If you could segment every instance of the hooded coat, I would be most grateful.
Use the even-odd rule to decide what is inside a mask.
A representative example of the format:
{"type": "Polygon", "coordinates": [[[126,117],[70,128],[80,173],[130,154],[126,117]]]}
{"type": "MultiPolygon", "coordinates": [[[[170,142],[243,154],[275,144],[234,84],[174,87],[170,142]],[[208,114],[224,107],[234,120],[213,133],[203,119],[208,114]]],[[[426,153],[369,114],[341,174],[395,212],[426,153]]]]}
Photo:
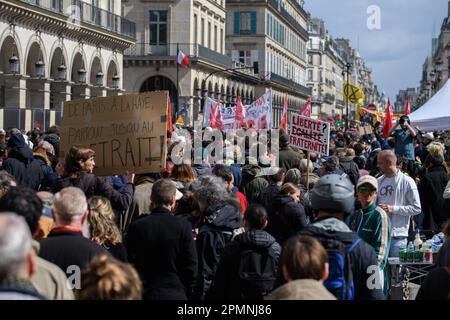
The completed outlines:
{"type": "Polygon", "coordinates": [[[211,291],[211,299],[228,300],[241,300],[245,298],[246,294],[245,290],[238,275],[239,269],[239,265],[241,257],[241,253],[245,250],[257,250],[261,249],[266,250],[272,249],[276,258],[275,270],[273,270],[273,275],[277,274],[280,255],[281,253],[281,247],[270,234],[263,230],[253,230],[237,235],[234,240],[227,245],[221,257],[211,291]]]}
{"type": "Polygon", "coordinates": [[[40,164],[34,160],[32,150],[27,146],[24,143],[23,146],[16,146],[10,149],[8,154],[8,158],[3,162],[2,168],[14,177],[18,185],[31,188],[37,191],[43,179],[43,173],[40,164]]]}
{"type": "Polygon", "coordinates": [[[262,174],[262,169],[257,165],[253,165],[249,164],[244,166],[242,170],[242,181],[238,190],[243,193],[247,199],[248,203],[254,203],[262,190],[269,186],[269,182],[266,180],[262,174]]]}
{"type": "Polygon", "coordinates": [[[274,199],[271,210],[268,211],[268,224],[266,230],[268,232],[276,239],[276,241],[283,245],[287,239],[308,225],[308,221],[303,206],[295,202],[293,198],[287,195],[277,194],[274,199]]]}
{"type": "Polygon", "coordinates": [[[242,215],[239,210],[227,203],[219,203],[209,206],[204,213],[204,221],[200,228],[196,242],[198,259],[198,276],[194,296],[197,299],[204,299],[206,293],[210,288],[215,275],[218,264],[221,256],[227,243],[230,242],[233,236],[233,231],[243,227],[242,215]]]}

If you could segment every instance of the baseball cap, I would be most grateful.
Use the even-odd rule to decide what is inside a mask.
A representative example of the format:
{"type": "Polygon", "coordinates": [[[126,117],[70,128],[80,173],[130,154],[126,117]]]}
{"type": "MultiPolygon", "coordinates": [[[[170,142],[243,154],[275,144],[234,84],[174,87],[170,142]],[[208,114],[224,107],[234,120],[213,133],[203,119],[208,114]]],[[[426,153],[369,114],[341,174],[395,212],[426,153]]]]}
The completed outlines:
{"type": "Polygon", "coordinates": [[[433,133],[429,132],[425,134],[424,133],[423,138],[428,138],[426,139],[433,141],[434,139],[434,137],[433,133]]]}
{"type": "Polygon", "coordinates": [[[364,175],[366,176],[363,176],[359,179],[357,184],[357,188],[361,186],[362,185],[366,184],[370,184],[372,186],[378,191],[378,182],[376,178],[372,176],[368,175],[364,175]]]}

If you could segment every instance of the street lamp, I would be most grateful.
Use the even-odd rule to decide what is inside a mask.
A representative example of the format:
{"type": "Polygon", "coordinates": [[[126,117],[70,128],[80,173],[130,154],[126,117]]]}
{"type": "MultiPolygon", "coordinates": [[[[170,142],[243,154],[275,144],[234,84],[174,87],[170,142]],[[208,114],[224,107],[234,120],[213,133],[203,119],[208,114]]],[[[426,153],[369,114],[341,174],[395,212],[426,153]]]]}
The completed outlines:
{"type": "Polygon", "coordinates": [[[42,59],[41,55],[41,51],[39,48],[39,57],[35,64],[36,76],[40,78],[44,77],[45,73],[45,64],[42,59]]]}
{"type": "Polygon", "coordinates": [[[19,72],[19,58],[15,55],[14,51],[13,54],[9,60],[9,68],[11,73],[16,74],[19,72]]]}
{"type": "Polygon", "coordinates": [[[113,84],[113,88],[114,88],[118,89],[119,87],[119,83],[120,77],[116,74],[115,73],[112,77],[113,84]]]}
{"type": "Polygon", "coordinates": [[[348,97],[350,86],[349,82],[349,78],[350,68],[353,66],[349,63],[348,63],[345,65],[346,71],[343,71],[343,76],[345,72],[346,73],[347,79],[347,94],[344,89],[344,94],[346,97],[346,120],[345,127],[347,131],[349,127],[349,95],[348,97]]]}
{"type": "Polygon", "coordinates": [[[104,75],[101,69],[100,69],[98,73],[96,75],[96,85],[98,86],[102,86],[103,84],[103,77],[104,75]]]}
{"type": "Polygon", "coordinates": [[[80,67],[82,68],[78,70],[78,83],[81,83],[82,84],[86,82],[86,69],[85,71],[84,67],[80,67]]]}

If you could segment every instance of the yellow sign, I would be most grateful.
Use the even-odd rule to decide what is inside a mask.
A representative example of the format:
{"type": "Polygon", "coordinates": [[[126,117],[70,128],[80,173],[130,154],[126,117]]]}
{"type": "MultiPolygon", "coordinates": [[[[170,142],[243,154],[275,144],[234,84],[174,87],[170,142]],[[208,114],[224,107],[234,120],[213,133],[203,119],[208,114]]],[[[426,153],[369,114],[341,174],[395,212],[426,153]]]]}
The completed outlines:
{"type": "Polygon", "coordinates": [[[176,124],[184,125],[184,120],[182,116],[179,116],[177,119],[176,124]]]}
{"type": "Polygon", "coordinates": [[[344,81],[344,101],[347,102],[361,104],[365,103],[364,102],[364,98],[365,96],[363,91],[358,87],[349,83],[346,81],[344,81]]]}

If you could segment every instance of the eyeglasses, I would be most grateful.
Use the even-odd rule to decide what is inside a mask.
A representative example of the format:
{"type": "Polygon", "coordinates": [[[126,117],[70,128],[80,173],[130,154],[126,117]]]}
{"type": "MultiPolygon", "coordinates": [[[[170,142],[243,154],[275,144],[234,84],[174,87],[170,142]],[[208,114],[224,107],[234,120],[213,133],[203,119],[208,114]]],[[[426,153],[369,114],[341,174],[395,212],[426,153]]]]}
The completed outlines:
{"type": "Polygon", "coordinates": [[[361,186],[357,188],[358,192],[363,193],[368,193],[372,195],[372,194],[376,193],[376,189],[363,186],[361,186]]]}

